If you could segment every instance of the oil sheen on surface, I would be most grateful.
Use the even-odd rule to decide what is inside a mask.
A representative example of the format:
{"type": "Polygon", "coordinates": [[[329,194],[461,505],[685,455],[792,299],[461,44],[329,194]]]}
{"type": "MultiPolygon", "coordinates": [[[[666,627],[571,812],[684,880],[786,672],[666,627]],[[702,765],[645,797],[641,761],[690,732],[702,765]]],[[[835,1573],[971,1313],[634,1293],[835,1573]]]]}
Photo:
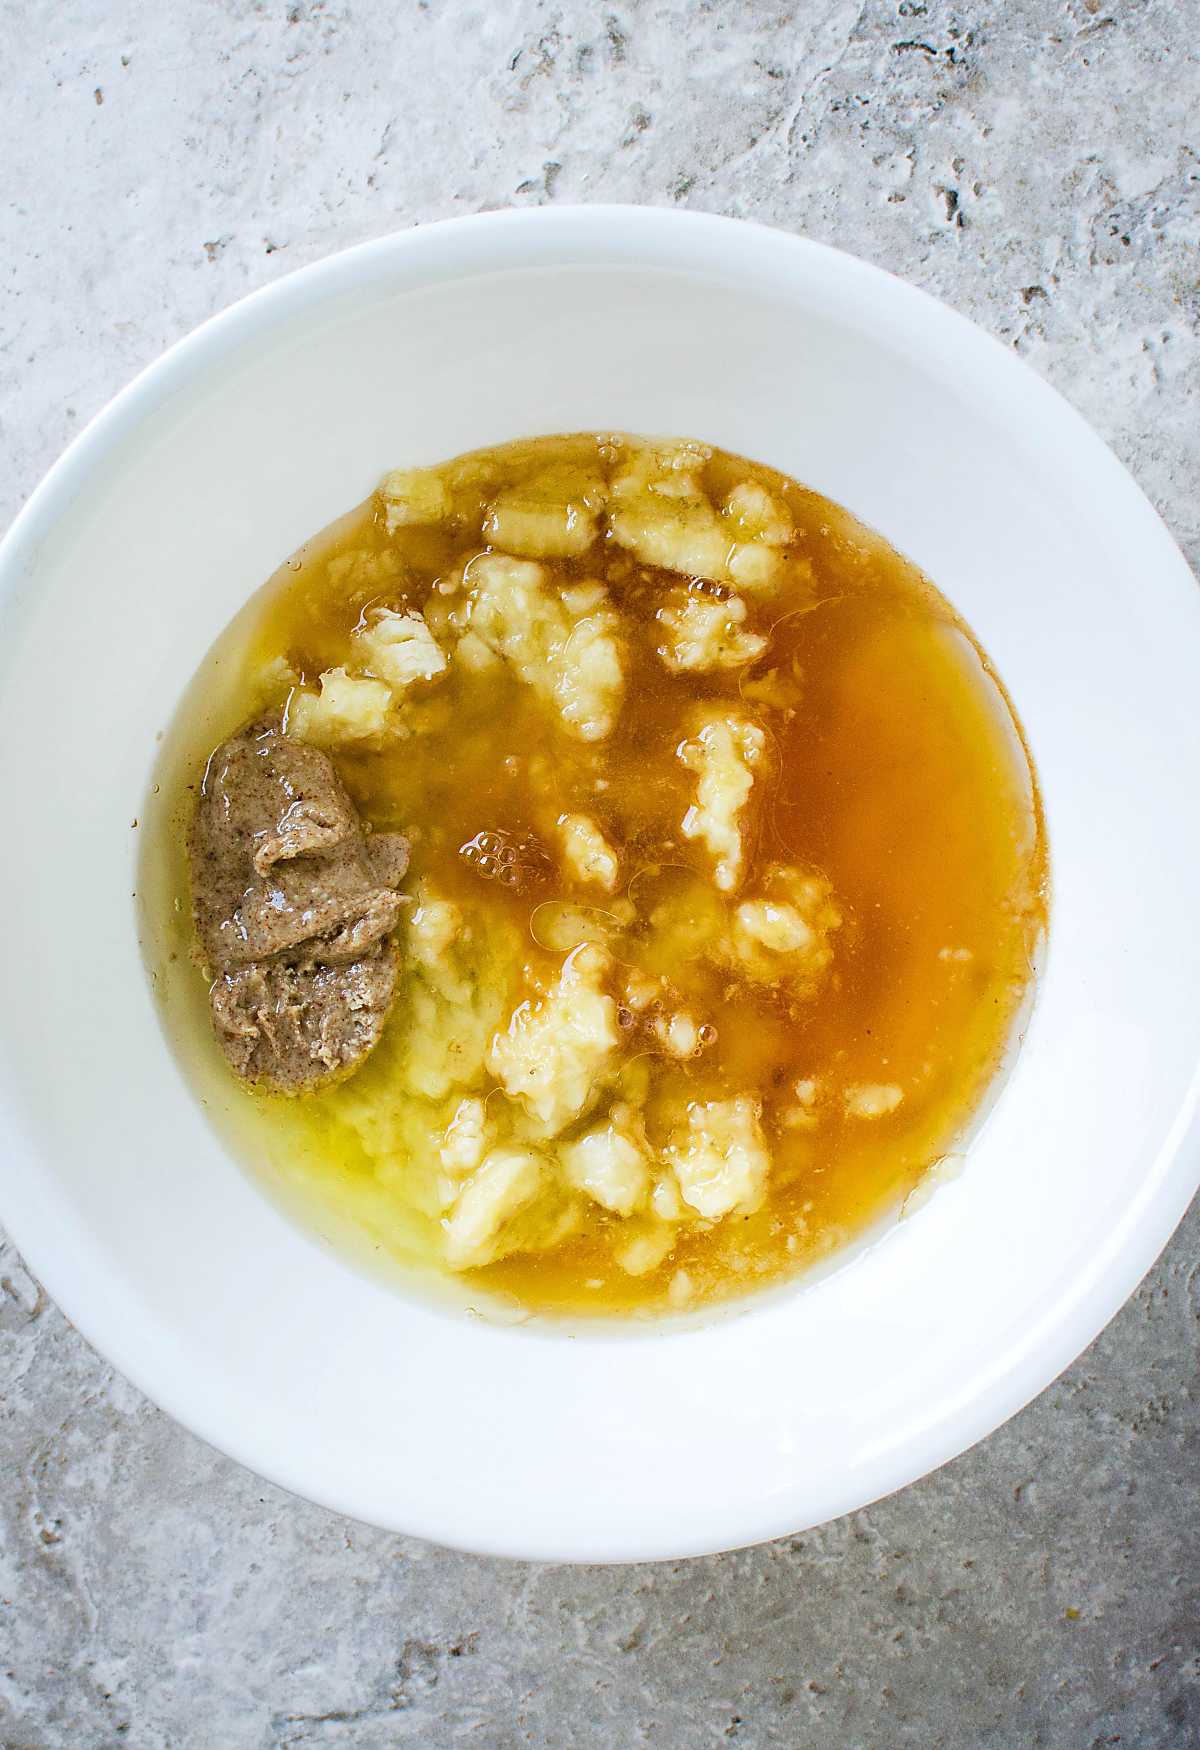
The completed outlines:
{"type": "Polygon", "coordinates": [[[461,1046],[477,1071],[467,1087],[453,1084],[453,1038],[430,1071],[409,1061],[414,1030],[452,1024],[454,978],[480,983],[461,991],[468,1032],[491,1035],[562,972],[564,926],[601,942],[618,979],[631,966],[666,977],[675,1002],[703,1027],[704,1047],[680,1059],[635,1039],[571,1135],[593,1125],[615,1097],[638,1108],[652,1150],[663,1148],[692,1105],[746,1097],[772,1158],[760,1208],[677,1222],[667,1255],[634,1271],[616,1261],[630,1222],[584,1197],[571,1197],[559,1239],[461,1273],[460,1280],[535,1310],[580,1314],[693,1306],[795,1274],[897,1208],[929,1169],[955,1150],[1011,1044],[1045,922],[1046,852],[1035,779],[1007,699],[966,627],[924,576],[842,509],[767,468],[715,451],[700,464],[703,489],[718,506],[742,482],[759,483],[786,509],[795,531],[772,586],[745,590],[745,629],[768,637],[756,660],[705,672],[675,671],[662,660],[660,607],[690,588],[720,599],[735,592],[644,563],[605,530],[584,554],[544,561],[556,588],[599,579],[619,620],[626,690],[612,733],[590,741],[566,733],[557,711],[505,662],[473,669],[452,659],[437,684],[413,688],[402,737],[330,748],[339,772],[367,822],[412,835],[410,890],[459,908],[455,969],[432,999],[410,973],[376,1054],[343,1085],[292,1101],[243,1091],[221,1074],[196,996],[204,982],[188,959],[186,875],[178,848],[204,757],[224,734],[345,662],[350,636],[376,608],[422,610],[444,647],[454,594],[439,587],[489,546],[485,509],[503,489],[548,469],[613,472],[621,447],[584,436],[521,442],[461,460],[454,478],[458,505],[478,502],[478,515],[388,529],[377,498],[312,541],[258,595],[201,669],[163,756],[159,903],[186,992],[168,1018],[233,1123],[241,1153],[276,1174],[320,1228],[362,1234],[369,1249],[411,1265],[436,1268],[444,1217],[429,1157],[459,1095],[477,1091],[494,1111],[496,1079],[478,1071],[479,1041],[461,1046]],[[828,971],[808,984],[744,979],[710,943],[777,864],[821,874],[839,915],[828,971]],[[697,782],[678,752],[701,720],[725,709],[763,730],[763,753],[743,815],[744,861],[733,891],[717,892],[709,849],[681,831],[697,782]],[[619,859],[613,892],[588,891],[562,877],[554,825],[565,812],[595,821],[619,859]],[[462,853],[482,832],[484,851],[519,844],[534,884],[512,890],[462,853]]]}

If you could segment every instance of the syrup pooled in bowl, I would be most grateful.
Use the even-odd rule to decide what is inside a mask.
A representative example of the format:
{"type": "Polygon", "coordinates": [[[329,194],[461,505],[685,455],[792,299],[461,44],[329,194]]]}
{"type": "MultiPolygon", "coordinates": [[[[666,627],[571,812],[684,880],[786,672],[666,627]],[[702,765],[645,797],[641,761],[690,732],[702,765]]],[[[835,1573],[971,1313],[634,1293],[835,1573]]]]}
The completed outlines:
{"type": "MultiPolygon", "coordinates": [[[[1003,1061],[1031,987],[1033,958],[1046,924],[1046,844],[1034,773],[1009,701],[970,632],[924,575],[844,510],[772,470],[698,444],[583,435],[521,442],[388,477],[377,496],[308,544],[256,597],[198,675],[164,756],[160,900],[179,950],[192,946],[184,839],[204,761],[219,741],[262,713],[326,753],[368,829],[408,836],[410,860],[396,940],[398,990],[377,1046],[342,1078],[292,1099],[225,1081],[241,1152],[291,1186],[314,1222],[360,1233],[376,1251],[543,1311],[579,1314],[694,1307],[795,1275],[893,1211],[962,1138],[1003,1061]]],[[[202,1031],[202,976],[180,951],[176,977],[190,989],[174,1024],[202,1031]]]]}

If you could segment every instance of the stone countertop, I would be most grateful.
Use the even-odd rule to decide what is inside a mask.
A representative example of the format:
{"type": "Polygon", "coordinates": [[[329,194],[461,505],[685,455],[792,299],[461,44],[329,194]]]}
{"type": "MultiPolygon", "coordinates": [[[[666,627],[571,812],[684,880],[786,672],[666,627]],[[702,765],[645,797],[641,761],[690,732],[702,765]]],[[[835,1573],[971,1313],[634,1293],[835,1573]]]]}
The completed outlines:
{"type": "MultiPolygon", "coordinates": [[[[1200,0],[739,0],[474,0],[200,0],[184,8],[142,0],[8,0],[0,49],[3,274],[0,278],[0,523],[6,524],[64,444],[115,390],[168,343],[246,291],[343,246],[417,221],[509,205],[621,199],[747,215],[851,249],[942,296],[1023,355],[1099,427],[1161,510],[1194,565],[1200,553],[1200,69],[1200,0]]],[[[1200,1744],[1200,1574],[1197,1211],[1136,1295],[1088,1353],[1024,1413],[966,1456],[898,1496],[816,1531],[731,1556],[628,1569],[564,1569],[473,1559],[375,1531],[289,1497],[217,1455],[149,1406],[77,1337],[8,1247],[0,1256],[0,1737],[3,1746],[548,1745],[580,1750],[647,1745],[1162,1747],[1200,1744]]]]}

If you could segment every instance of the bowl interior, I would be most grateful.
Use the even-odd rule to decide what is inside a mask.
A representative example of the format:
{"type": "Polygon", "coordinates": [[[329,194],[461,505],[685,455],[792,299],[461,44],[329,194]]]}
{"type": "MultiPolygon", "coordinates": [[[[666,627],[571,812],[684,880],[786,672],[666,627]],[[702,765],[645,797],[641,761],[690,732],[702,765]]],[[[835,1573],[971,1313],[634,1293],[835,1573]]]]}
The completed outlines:
{"type": "Polygon", "coordinates": [[[375,1522],[484,1551],[591,1559],[684,1554],[784,1532],[857,1506],[949,1457],[1021,1404],[1092,1338],[1163,1244],[1195,1184],[1194,1084],[1200,1045],[1200,942],[1191,926],[1200,750],[1194,708],[1200,605],[1189,573],[1150,508],[1104,447],[1034,376],[963,321],[885,275],[819,247],[723,221],[586,209],[493,217],[388,238],[284,281],[192,336],[114,403],[58,466],[4,546],[0,705],[5,813],[21,825],[0,882],[14,930],[0,1034],[0,1106],[6,1131],[0,1209],[32,1263],[86,1334],[168,1410],[216,1444],[293,1489],[375,1522]],[[394,1293],[285,1220],[225,1150],[175,1067],[141,963],[133,899],[140,819],[157,743],[193,670],[215,636],[288,551],[370,491],[381,471],[528,434],[589,428],[694,435],[770,463],[845,504],[924,568],[970,621],[1008,685],[1029,736],[1045,798],[1055,881],[1050,948],[1026,1044],[958,1179],[846,1268],[695,1328],[579,1333],[501,1328],[394,1293]]]}

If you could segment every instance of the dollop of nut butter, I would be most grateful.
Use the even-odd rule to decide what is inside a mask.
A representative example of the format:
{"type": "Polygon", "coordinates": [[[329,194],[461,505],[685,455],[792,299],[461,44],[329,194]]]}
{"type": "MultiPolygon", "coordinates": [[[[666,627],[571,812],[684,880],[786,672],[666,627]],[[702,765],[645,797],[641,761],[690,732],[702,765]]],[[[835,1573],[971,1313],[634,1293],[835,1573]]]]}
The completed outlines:
{"type": "Polygon", "coordinates": [[[408,865],[408,842],[399,833],[368,834],[328,755],[283,733],[278,715],[253,721],[217,749],[208,764],[190,836],[192,900],[198,940],[211,979],[210,1004],[215,1034],[233,1070],[245,1080],[291,1094],[308,1091],[354,1068],[377,1043],[396,988],[397,952],[391,940],[404,900],[397,890],[408,865]]]}

